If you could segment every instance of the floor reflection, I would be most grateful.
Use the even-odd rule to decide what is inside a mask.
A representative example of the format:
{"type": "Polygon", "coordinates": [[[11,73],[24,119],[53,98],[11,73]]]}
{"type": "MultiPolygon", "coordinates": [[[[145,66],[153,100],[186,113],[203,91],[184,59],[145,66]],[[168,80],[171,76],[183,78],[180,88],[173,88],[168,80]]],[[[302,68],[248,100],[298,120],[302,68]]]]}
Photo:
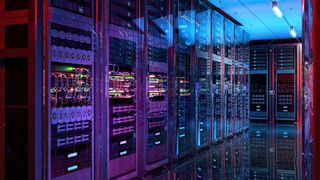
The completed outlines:
{"type": "Polygon", "coordinates": [[[168,171],[163,169],[151,175],[148,175],[146,179],[194,180],[207,179],[252,179],[261,180],[282,179],[287,180],[301,179],[301,157],[302,153],[301,134],[301,129],[295,124],[279,124],[275,125],[265,124],[251,124],[249,131],[234,137],[220,144],[215,145],[209,150],[199,153],[192,158],[172,165],[172,167],[168,171]]]}

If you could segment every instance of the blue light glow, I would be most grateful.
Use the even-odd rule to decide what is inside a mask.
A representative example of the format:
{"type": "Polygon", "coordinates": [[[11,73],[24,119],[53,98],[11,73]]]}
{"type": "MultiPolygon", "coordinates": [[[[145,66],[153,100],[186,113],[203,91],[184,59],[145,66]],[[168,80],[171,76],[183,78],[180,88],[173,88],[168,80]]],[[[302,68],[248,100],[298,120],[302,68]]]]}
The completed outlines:
{"type": "MultiPolygon", "coordinates": [[[[280,39],[288,38],[292,38],[288,30],[289,26],[283,18],[278,18],[274,13],[272,9],[272,1],[268,0],[230,0],[224,1],[214,0],[210,0],[210,2],[227,13],[242,24],[243,24],[243,29],[250,33],[250,38],[253,40],[280,39]],[[241,1],[246,7],[245,7],[239,2],[241,1]],[[253,14],[247,9],[249,9],[255,14],[253,14]]],[[[290,24],[290,25],[294,26],[297,34],[297,38],[300,38],[302,34],[302,18],[301,1],[282,0],[278,2],[279,8],[290,24]]]]}

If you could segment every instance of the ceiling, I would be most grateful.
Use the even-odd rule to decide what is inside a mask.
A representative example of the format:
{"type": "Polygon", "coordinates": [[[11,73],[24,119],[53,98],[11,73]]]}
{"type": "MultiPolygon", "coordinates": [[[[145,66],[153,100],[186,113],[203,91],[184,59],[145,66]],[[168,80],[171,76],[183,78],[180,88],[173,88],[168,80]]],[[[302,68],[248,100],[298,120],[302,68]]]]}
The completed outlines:
{"type": "MultiPolygon", "coordinates": [[[[284,18],[278,18],[274,13],[272,9],[272,0],[208,0],[213,4],[225,12],[238,21],[243,25],[243,29],[250,33],[250,39],[253,40],[281,39],[292,38],[289,32],[289,26],[284,18]]],[[[278,5],[284,16],[292,27],[293,25],[297,33],[297,37],[300,38],[302,34],[302,4],[301,0],[279,0],[278,5]]]]}

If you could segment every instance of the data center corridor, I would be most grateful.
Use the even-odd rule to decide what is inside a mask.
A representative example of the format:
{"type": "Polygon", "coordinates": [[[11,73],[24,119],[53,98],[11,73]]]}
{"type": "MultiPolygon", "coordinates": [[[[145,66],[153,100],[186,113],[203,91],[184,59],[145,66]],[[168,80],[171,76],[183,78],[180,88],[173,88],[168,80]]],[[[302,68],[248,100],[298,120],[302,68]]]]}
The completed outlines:
{"type": "Polygon", "coordinates": [[[0,0],[0,180],[197,180],[232,180],[236,179],[273,180],[320,180],[320,174],[320,22],[320,0],[0,0]]]}

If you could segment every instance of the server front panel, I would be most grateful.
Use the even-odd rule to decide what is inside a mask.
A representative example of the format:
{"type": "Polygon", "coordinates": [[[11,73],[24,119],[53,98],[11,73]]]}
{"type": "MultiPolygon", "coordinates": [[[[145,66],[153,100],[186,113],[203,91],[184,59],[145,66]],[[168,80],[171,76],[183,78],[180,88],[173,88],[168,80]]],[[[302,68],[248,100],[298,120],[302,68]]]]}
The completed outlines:
{"type": "Polygon", "coordinates": [[[49,95],[49,142],[49,166],[48,179],[83,178],[92,179],[93,166],[94,118],[94,110],[93,106],[94,102],[94,47],[93,20],[91,16],[93,1],[80,2],[68,1],[59,2],[53,0],[49,2],[48,33],[48,69],[49,75],[48,79],[49,95]]]}
{"type": "Polygon", "coordinates": [[[109,106],[108,121],[107,125],[109,138],[107,142],[108,150],[108,178],[113,179],[123,177],[131,178],[137,176],[137,138],[138,110],[137,101],[138,94],[137,69],[138,57],[140,57],[138,53],[139,48],[138,43],[139,38],[138,33],[139,23],[135,23],[136,18],[138,17],[139,5],[138,1],[126,0],[122,0],[118,1],[114,0],[110,0],[109,5],[109,20],[107,25],[108,47],[109,53],[107,58],[109,62],[108,77],[107,84],[108,82],[109,106]]]}
{"type": "Polygon", "coordinates": [[[225,117],[224,122],[225,120],[224,127],[224,136],[227,137],[232,135],[234,131],[234,122],[233,118],[235,109],[235,105],[234,104],[235,102],[233,94],[233,83],[235,70],[234,61],[234,25],[230,20],[226,19],[224,21],[224,56],[223,60],[224,64],[224,97],[225,117]]]}
{"type": "Polygon", "coordinates": [[[250,50],[250,119],[261,120],[268,120],[268,115],[269,111],[268,102],[269,98],[268,97],[269,92],[268,91],[269,86],[268,85],[269,80],[268,75],[269,48],[265,47],[252,47],[250,50]]]}
{"type": "Polygon", "coordinates": [[[168,154],[168,106],[169,108],[168,99],[168,81],[169,45],[170,47],[168,36],[170,32],[169,29],[169,22],[168,15],[170,11],[168,7],[170,7],[170,0],[149,0],[147,3],[147,21],[148,25],[147,28],[148,32],[147,45],[148,77],[147,84],[147,91],[148,95],[147,102],[148,106],[147,115],[147,144],[146,148],[147,154],[146,153],[147,170],[164,164],[167,162],[168,154]]]}
{"type": "Polygon", "coordinates": [[[194,60],[193,62],[194,54],[194,42],[195,24],[186,19],[194,19],[195,17],[194,11],[190,11],[193,6],[193,3],[186,1],[181,1],[176,2],[180,5],[176,7],[177,14],[175,15],[177,19],[176,34],[177,39],[176,50],[175,67],[176,87],[175,91],[176,107],[176,140],[175,155],[179,157],[183,156],[193,151],[195,146],[195,140],[194,136],[195,132],[195,128],[194,104],[193,106],[194,98],[194,85],[193,72],[194,60]]]}
{"type": "Polygon", "coordinates": [[[281,47],[276,48],[275,52],[276,64],[276,120],[296,120],[296,81],[296,75],[297,53],[296,46],[287,46],[281,47]]]}

